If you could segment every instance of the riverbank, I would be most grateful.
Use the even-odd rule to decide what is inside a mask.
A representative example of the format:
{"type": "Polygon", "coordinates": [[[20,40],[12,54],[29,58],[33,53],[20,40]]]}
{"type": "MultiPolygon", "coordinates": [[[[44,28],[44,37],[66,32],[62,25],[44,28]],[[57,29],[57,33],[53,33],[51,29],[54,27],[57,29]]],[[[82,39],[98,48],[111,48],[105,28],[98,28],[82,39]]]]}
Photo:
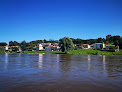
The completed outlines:
{"type": "Polygon", "coordinates": [[[115,52],[110,52],[97,50],[87,49],[82,49],[78,50],[68,51],[67,55],[68,54],[76,54],[89,55],[87,54],[92,55],[122,55],[122,50],[115,52]]]}
{"type": "MultiPolygon", "coordinates": [[[[110,52],[97,50],[87,49],[79,49],[81,50],[76,50],[68,51],[67,54],[76,54],[89,55],[122,55],[122,50],[115,52],[110,52]]],[[[36,54],[40,53],[47,54],[65,54],[63,52],[59,51],[25,51],[21,53],[26,54],[33,53],[36,54]]]]}
{"type": "Polygon", "coordinates": [[[28,53],[32,54],[30,53],[39,54],[39,53],[46,54],[65,54],[63,52],[59,51],[24,51],[21,53],[26,54],[30,54],[28,53]]]}

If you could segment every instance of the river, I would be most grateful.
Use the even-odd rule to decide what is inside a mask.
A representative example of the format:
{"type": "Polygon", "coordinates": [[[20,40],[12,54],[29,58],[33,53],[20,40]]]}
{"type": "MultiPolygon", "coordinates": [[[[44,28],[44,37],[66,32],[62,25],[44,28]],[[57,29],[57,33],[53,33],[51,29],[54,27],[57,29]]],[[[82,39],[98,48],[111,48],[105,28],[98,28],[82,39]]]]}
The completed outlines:
{"type": "Polygon", "coordinates": [[[122,92],[122,56],[120,55],[111,56],[109,55],[100,56],[98,55],[74,55],[54,54],[0,54],[0,92],[122,92]]]}

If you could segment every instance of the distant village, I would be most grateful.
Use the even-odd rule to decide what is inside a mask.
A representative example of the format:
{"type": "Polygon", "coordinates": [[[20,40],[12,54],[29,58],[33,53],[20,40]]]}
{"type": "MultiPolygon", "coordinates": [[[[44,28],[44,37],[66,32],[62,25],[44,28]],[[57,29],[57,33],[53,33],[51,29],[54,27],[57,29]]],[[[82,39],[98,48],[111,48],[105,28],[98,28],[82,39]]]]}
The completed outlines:
{"type": "MultiPolygon", "coordinates": [[[[111,45],[107,45],[103,43],[95,43],[90,45],[88,44],[81,44],[81,46],[76,46],[76,44],[73,44],[74,47],[77,47],[77,49],[93,49],[98,50],[109,51],[116,52],[114,51],[119,51],[119,46],[111,45]]],[[[59,43],[37,43],[39,44],[34,47],[33,48],[31,51],[60,51],[61,45],[60,47],[59,43]]],[[[11,49],[15,47],[19,49],[17,50],[21,52],[22,50],[20,46],[11,46],[7,45],[3,47],[5,48],[4,49],[7,51],[14,51],[14,49],[11,49]]],[[[26,51],[30,51],[30,48],[32,47],[26,47],[26,51]]]]}

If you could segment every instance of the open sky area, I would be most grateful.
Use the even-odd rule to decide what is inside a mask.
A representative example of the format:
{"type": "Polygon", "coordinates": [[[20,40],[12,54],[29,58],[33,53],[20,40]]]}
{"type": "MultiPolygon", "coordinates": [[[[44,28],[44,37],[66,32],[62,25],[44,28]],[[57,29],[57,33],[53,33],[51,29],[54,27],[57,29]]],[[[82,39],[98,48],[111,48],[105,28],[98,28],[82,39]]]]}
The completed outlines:
{"type": "Polygon", "coordinates": [[[0,42],[7,42],[7,43],[12,40],[12,41],[16,41],[20,42],[24,40],[28,42],[34,40],[39,40],[48,39],[46,40],[52,39],[57,40],[64,37],[64,36],[74,38],[88,39],[101,37],[105,39],[105,36],[109,34],[114,35],[118,35],[122,36],[122,0],[0,0],[0,42]]]}

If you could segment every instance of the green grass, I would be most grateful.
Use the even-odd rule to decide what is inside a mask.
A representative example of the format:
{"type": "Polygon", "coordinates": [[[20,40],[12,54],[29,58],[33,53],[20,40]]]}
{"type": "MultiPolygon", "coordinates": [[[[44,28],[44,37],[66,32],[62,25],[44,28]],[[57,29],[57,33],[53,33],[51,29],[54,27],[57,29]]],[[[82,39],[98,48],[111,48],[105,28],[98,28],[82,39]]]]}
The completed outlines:
{"type": "MultiPolygon", "coordinates": [[[[99,55],[122,55],[122,50],[115,52],[110,52],[97,50],[87,49],[79,49],[81,50],[76,50],[68,51],[67,54],[76,54],[89,55],[96,55],[97,52],[98,54],[99,55]]],[[[27,54],[31,53],[36,54],[40,53],[49,54],[65,54],[63,52],[59,51],[24,51],[21,53],[27,54]]]]}
{"type": "Polygon", "coordinates": [[[39,54],[38,53],[51,54],[58,54],[56,53],[61,54],[63,54],[63,52],[59,51],[23,51],[25,52],[21,52],[25,54],[32,53],[37,54],[35,53],[39,54]]]}
{"type": "Polygon", "coordinates": [[[82,49],[78,50],[68,51],[67,55],[68,54],[78,54],[89,55],[87,54],[91,55],[95,55],[97,52],[99,56],[100,55],[122,55],[122,50],[115,52],[110,52],[97,50],[87,49],[82,49]]]}

